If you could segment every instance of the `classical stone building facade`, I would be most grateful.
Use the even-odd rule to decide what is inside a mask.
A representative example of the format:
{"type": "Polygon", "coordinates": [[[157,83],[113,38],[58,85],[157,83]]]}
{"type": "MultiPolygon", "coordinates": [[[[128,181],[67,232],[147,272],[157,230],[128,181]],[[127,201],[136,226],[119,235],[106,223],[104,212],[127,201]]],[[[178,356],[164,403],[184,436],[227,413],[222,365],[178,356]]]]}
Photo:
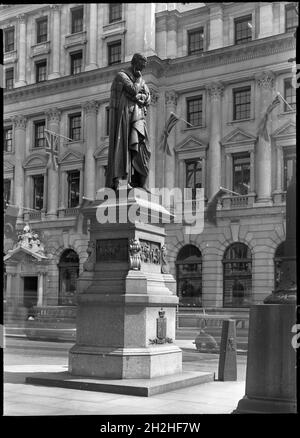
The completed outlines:
{"type": "MultiPolygon", "coordinates": [[[[144,77],[151,90],[152,100],[147,117],[152,152],[150,176],[150,187],[204,188],[207,200],[222,186],[237,192],[241,196],[225,196],[217,210],[217,226],[207,222],[200,235],[186,234],[182,224],[167,225],[167,245],[171,270],[176,278],[181,305],[188,308],[248,309],[250,302],[260,302],[273,290],[279,271],[282,244],[285,238],[285,192],[295,164],[295,89],[292,83],[292,64],[287,60],[295,56],[295,31],[297,16],[292,2],[219,3],[37,4],[1,6],[0,26],[4,31],[4,192],[5,200],[20,207],[17,226],[20,231],[26,223],[38,233],[45,249],[42,280],[28,280],[21,268],[17,276],[8,269],[6,275],[6,302],[9,308],[27,307],[26,295],[35,296],[39,310],[73,306],[76,301],[76,279],[87,257],[88,237],[77,224],[78,209],[82,196],[94,199],[98,189],[104,186],[108,144],[108,107],[111,81],[119,68],[128,66],[134,52],[141,52],[149,58],[144,77]],[[270,138],[262,144],[256,140],[259,123],[278,90],[290,105],[282,101],[271,113],[269,125],[270,138]],[[173,155],[164,156],[159,146],[165,122],[172,110],[194,126],[178,122],[168,138],[173,155]],[[61,135],[57,171],[47,167],[45,128],[61,135]]],[[[4,247],[6,256],[14,246],[12,239],[5,239],[4,247]]]]}

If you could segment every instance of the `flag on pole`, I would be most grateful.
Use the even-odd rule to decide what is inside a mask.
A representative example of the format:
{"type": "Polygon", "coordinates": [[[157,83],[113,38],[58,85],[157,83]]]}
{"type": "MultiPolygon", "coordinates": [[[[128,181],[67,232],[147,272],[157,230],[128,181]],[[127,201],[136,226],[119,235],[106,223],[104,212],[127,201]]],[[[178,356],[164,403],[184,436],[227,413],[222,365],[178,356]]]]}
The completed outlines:
{"type": "Polygon", "coordinates": [[[218,191],[210,198],[207,205],[206,216],[207,221],[215,225],[216,226],[217,225],[216,216],[217,205],[219,200],[221,199],[221,197],[228,193],[238,196],[240,196],[240,194],[231,190],[221,187],[220,187],[218,191]]]}
{"type": "Polygon", "coordinates": [[[53,170],[57,170],[58,168],[58,149],[59,135],[46,129],[45,128],[46,146],[45,150],[49,157],[48,160],[48,165],[52,165],[53,170]]]}
{"type": "Polygon", "coordinates": [[[164,130],[162,135],[162,139],[161,143],[163,151],[163,152],[169,154],[167,155],[171,155],[170,146],[169,148],[168,141],[168,137],[172,129],[180,119],[175,113],[171,112],[169,117],[165,125],[164,130]]]}
{"type": "Polygon", "coordinates": [[[267,108],[265,113],[262,119],[259,124],[257,137],[263,137],[265,141],[269,141],[269,135],[267,127],[267,121],[268,123],[270,113],[273,111],[276,106],[280,104],[280,101],[278,93],[276,96],[267,108]]]}
{"type": "Polygon", "coordinates": [[[17,236],[16,229],[16,222],[19,212],[19,207],[10,205],[8,205],[10,204],[6,205],[6,208],[4,216],[4,234],[6,238],[10,238],[14,240],[16,240],[17,236]]]}
{"type": "Polygon", "coordinates": [[[79,204],[78,214],[76,219],[75,228],[77,233],[82,234],[80,233],[87,235],[88,233],[88,220],[83,214],[82,210],[86,207],[91,203],[93,202],[93,199],[82,197],[82,200],[80,206],[79,204]]]}

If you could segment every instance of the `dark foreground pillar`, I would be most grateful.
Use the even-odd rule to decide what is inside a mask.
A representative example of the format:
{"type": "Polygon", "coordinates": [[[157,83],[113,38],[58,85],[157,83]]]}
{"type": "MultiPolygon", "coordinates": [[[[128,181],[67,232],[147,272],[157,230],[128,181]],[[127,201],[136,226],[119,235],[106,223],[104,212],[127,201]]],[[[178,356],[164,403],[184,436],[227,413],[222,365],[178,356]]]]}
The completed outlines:
{"type": "Polygon", "coordinates": [[[236,409],[233,413],[296,413],[296,352],[292,345],[292,327],[296,322],[296,309],[295,305],[289,304],[262,304],[251,307],[250,316],[246,385],[246,393],[243,399],[240,400],[236,409]]]}

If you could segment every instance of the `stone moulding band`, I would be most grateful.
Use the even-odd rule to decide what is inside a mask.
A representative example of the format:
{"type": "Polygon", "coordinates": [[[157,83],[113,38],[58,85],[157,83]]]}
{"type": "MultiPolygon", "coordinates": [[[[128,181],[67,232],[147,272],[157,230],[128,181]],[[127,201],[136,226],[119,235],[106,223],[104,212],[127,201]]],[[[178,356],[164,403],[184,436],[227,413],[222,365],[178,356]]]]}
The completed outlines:
{"type": "Polygon", "coordinates": [[[80,354],[114,356],[149,356],[167,354],[176,354],[182,350],[179,347],[173,344],[158,344],[154,346],[141,347],[133,348],[109,347],[96,347],[98,346],[89,347],[81,346],[79,345],[71,349],[71,353],[80,354]]]}

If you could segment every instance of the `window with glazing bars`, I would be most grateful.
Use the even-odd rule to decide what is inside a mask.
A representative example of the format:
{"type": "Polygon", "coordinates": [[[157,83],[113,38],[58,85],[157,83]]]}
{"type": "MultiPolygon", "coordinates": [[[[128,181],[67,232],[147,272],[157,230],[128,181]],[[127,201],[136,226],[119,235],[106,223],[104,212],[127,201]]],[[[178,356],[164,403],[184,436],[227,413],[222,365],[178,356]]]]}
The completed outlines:
{"type": "Polygon", "coordinates": [[[71,33],[83,32],[83,8],[77,8],[71,11],[71,33]]]}
{"type": "Polygon", "coordinates": [[[187,99],[187,121],[194,126],[201,126],[202,124],[202,114],[203,110],[202,105],[202,96],[198,96],[200,97],[191,98],[187,99]]]}
{"type": "Polygon", "coordinates": [[[9,126],[4,128],[4,151],[7,152],[11,152],[12,150],[12,126],[9,126]]]}
{"type": "Polygon", "coordinates": [[[197,30],[191,31],[188,32],[188,55],[198,54],[199,53],[203,52],[203,39],[204,37],[203,28],[197,30]]]}
{"type": "Polygon", "coordinates": [[[250,188],[250,153],[245,153],[243,154],[233,154],[233,190],[238,193],[242,195],[247,195],[250,188]]]}
{"type": "Polygon", "coordinates": [[[235,44],[242,44],[244,43],[252,40],[252,17],[250,14],[249,16],[241,17],[234,20],[235,32],[235,44]]]}
{"type": "Polygon", "coordinates": [[[3,199],[6,206],[7,203],[8,205],[10,201],[11,189],[11,180],[9,179],[5,179],[4,182],[4,199],[3,199]]]}
{"type": "Polygon", "coordinates": [[[34,141],[34,147],[44,147],[45,145],[45,131],[44,133],[45,126],[45,122],[43,119],[42,121],[38,121],[34,123],[35,138],[34,141]]]}
{"type": "Polygon", "coordinates": [[[5,48],[5,52],[9,52],[14,50],[14,39],[15,31],[14,27],[13,27],[4,31],[5,48]]]}
{"type": "Polygon", "coordinates": [[[249,119],[250,117],[251,95],[251,87],[244,87],[246,88],[242,88],[234,90],[233,91],[233,119],[236,120],[249,119]]]}
{"type": "Polygon", "coordinates": [[[41,82],[46,80],[47,72],[47,63],[46,61],[43,61],[36,63],[36,82],[41,82]]]}
{"type": "Polygon", "coordinates": [[[76,170],[68,172],[68,208],[75,207],[79,205],[80,184],[80,171],[76,170]]]}
{"type": "Polygon", "coordinates": [[[80,140],[81,136],[81,115],[79,114],[76,114],[69,116],[69,137],[73,140],[78,141],[76,140],[80,140]]]}
{"type": "Polygon", "coordinates": [[[71,74],[74,75],[80,73],[82,70],[82,51],[69,55],[71,56],[71,74]]]}
{"type": "Polygon", "coordinates": [[[109,21],[110,23],[121,20],[122,16],[122,4],[120,3],[113,3],[109,5],[109,21]]]}
{"type": "Polygon", "coordinates": [[[108,45],[108,64],[111,65],[122,62],[121,61],[121,41],[117,41],[108,45]]]}
{"type": "Polygon", "coordinates": [[[296,109],[296,91],[295,87],[293,87],[291,78],[287,78],[289,79],[285,79],[284,84],[284,95],[286,102],[291,106],[289,107],[285,102],[284,107],[284,111],[287,112],[287,111],[291,111],[290,107],[292,107],[295,111],[296,109]]]}
{"type": "Polygon", "coordinates": [[[285,8],[285,26],[286,32],[290,32],[295,31],[298,25],[298,15],[296,10],[296,6],[293,4],[289,5],[286,5],[285,8]]]}
{"type": "Polygon", "coordinates": [[[47,41],[47,27],[48,21],[47,17],[44,17],[44,18],[37,20],[36,24],[37,28],[37,43],[41,43],[47,41]]]}
{"type": "Polygon", "coordinates": [[[33,208],[37,210],[41,210],[43,208],[44,190],[44,176],[42,175],[36,175],[32,177],[33,179],[33,208]]]}
{"type": "Polygon", "coordinates": [[[6,89],[13,89],[14,83],[14,69],[12,68],[5,70],[5,83],[6,89]]]}

